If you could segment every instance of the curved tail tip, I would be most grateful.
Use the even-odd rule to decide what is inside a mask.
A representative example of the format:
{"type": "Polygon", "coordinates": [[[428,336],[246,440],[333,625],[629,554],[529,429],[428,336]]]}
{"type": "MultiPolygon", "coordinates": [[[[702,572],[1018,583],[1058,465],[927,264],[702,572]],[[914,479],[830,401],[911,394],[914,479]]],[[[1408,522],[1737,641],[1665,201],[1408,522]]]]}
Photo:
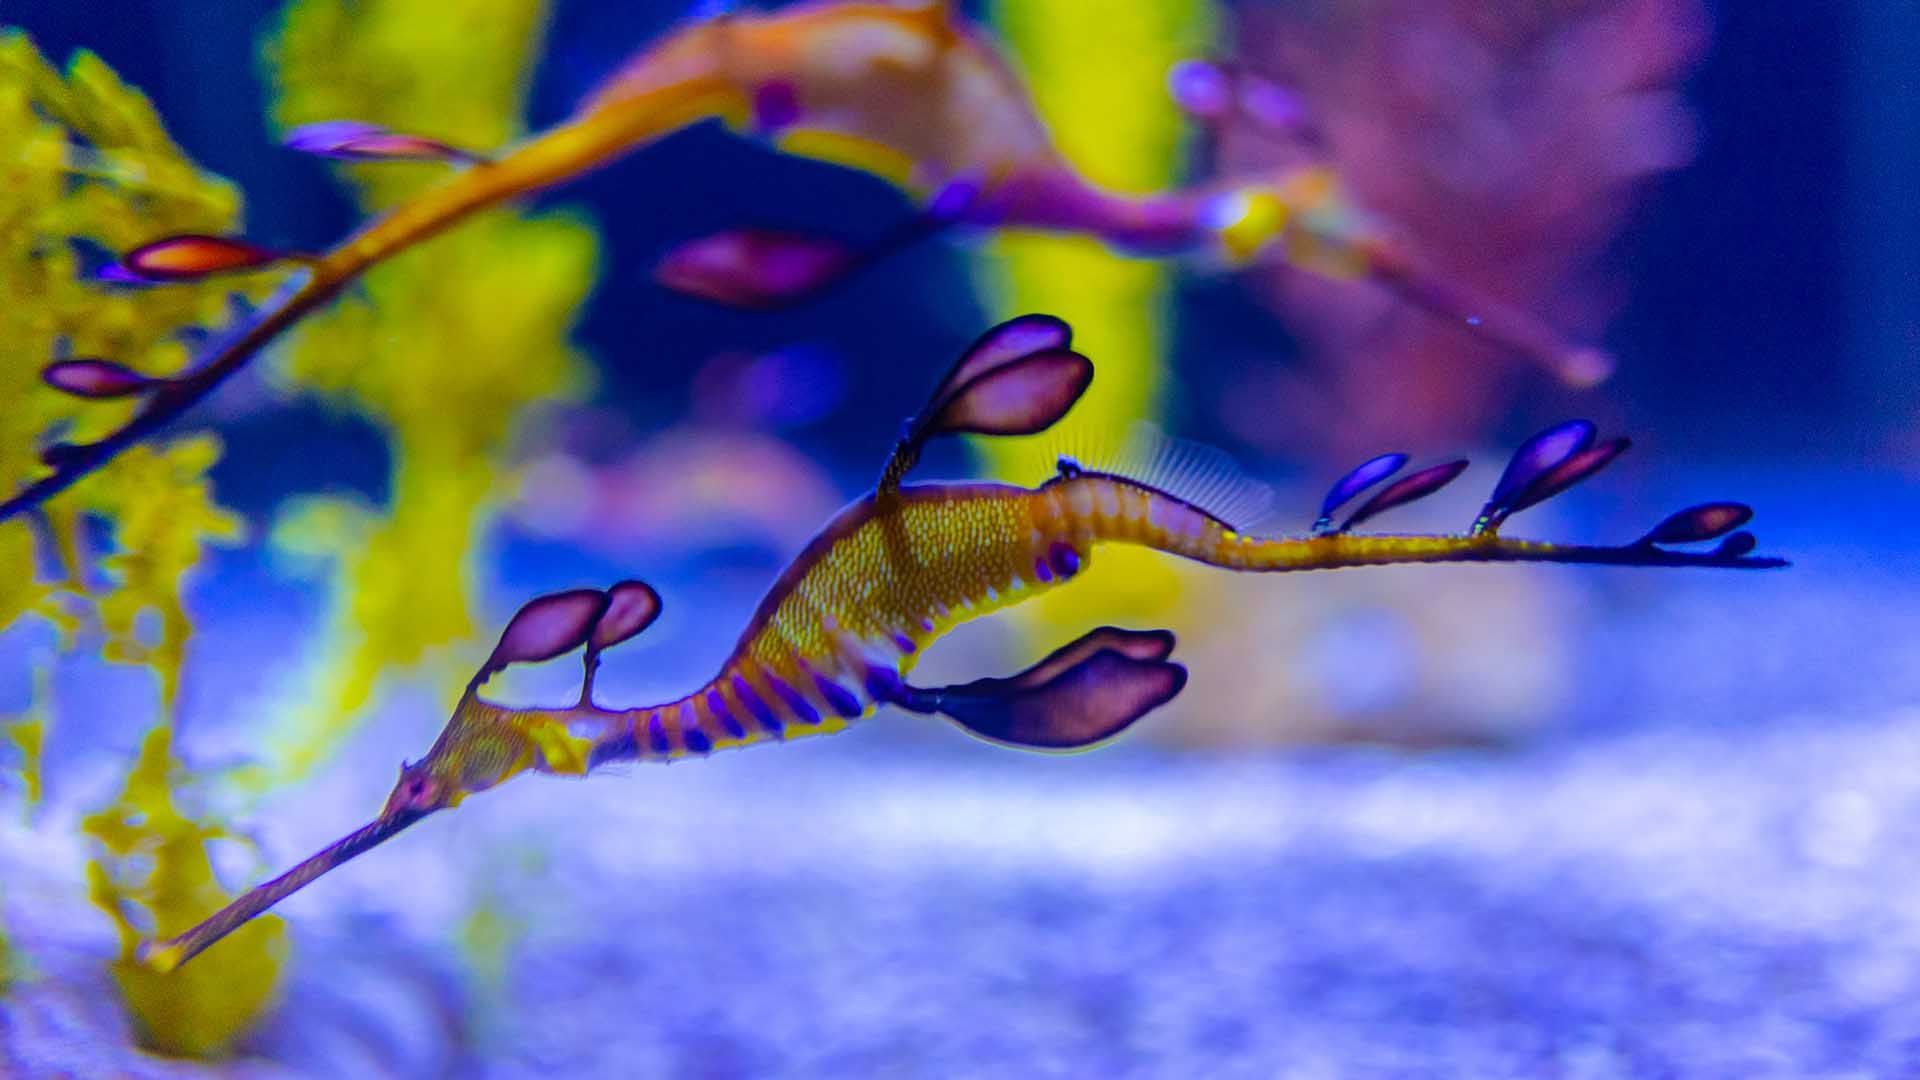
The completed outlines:
{"type": "Polygon", "coordinates": [[[1601,349],[1588,347],[1577,347],[1565,350],[1556,357],[1554,365],[1561,379],[1570,386],[1582,389],[1594,388],[1609,379],[1617,368],[1617,360],[1612,354],[1601,349]]]}
{"type": "Polygon", "coordinates": [[[140,944],[134,952],[134,960],[149,969],[162,974],[168,974],[179,968],[183,960],[183,949],[177,944],[168,942],[148,941],[140,944]]]}

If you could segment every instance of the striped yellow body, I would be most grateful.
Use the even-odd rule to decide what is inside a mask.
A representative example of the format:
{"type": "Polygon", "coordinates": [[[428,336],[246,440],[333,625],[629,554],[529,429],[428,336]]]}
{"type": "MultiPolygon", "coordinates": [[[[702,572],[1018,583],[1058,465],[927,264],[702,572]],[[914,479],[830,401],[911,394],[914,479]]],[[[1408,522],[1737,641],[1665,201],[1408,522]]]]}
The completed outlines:
{"type": "Polygon", "coordinates": [[[1222,523],[1180,500],[1125,479],[1084,473],[1032,489],[993,484],[928,485],[864,499],[842,512],[774,585],[716,679],[678,702],[630,713],[636,753],[641,758],[674,757],[779,737],[835,731],[884,702],[925,646],[956,625],[1034,596],[1067,580],[1085,566],[1095,545],[1107,542],[1133,543],[1222,565],[1233,565],[1253,555],[1222,523]]]}
{"type": "Polygon", "coordinates": [[[570,709],[506,709],[469,695],[428,757],[462,792],[487,788],[524,769],[577,775],[614,760],[669,760],[762,741],[837,731],[885,703],[929,713],[927,693],[903,682],[922,649],[955,625],[1032,597],[1077,575],[1100,544],[1130,544],[1241,572],[1305,571],[1403,563],[1540,562],[1638,566],[1775,566],[1778,560],[1668,551],[1646,543],[1621,546],[1564,545],[1505,538],[1492,530],[1466,534],[1257,536],[1241,533],[1203,509],[1143,482],[1075,468],[1035,489],[988,483],[916,486],[871,495],[842,511],[774,584],[718,675],[690,695],[660,706],[608,711],[585,701],[570,709]]]}
{"type": "Polygon", "coordinates": [[[1030,598],[1077,575],[1100,544],[1131,544],[1242,572],[1308,570],[1406,562],[1589,560],[1599,550],[1506,540],[1495,535],[1255,537],[1241,532],[1176,496],[1127,478],[1075,470],[1034,489],[987,483],[915,486],[866,497],[841,512],[774,584],[719,672],[700,689],[663,705],[608,711],[585,701],[570,709],[505,709],[470,695],[428,758],[444,762],[448,781],[464,790],[482,790],[526,768],[573,775],[614,760],[670,760],[763,741],[838,731],[882,705],[912,696],[903,679],[924,647],[958,624],[1030,598]]]}
{"type": "MultiPolygon", "coordinates": [[[[169,971],[326,872],[422,819],[528,770],[580,776],[611,760],[670,760],[760,741],[838,730],[882,703],[948,717],[984,737],[1036,749],[1074,749],[1097,743],[1179,692],[1186,677],[1179,665],[1163,663],[1174,642],[1166,630],[1134,635],[1110,627],[1085,635],[1018,676],[945,687],[911,688],[902,678],[921,648],[949,627],[1072,578],[1100,542],[1132,543],[1240,571],[1316,570],[1381,564],[1487,561],[1764,568],[1785,565],[1779,559],[1751,557],[1752,536],[1740,532],[1711,552],[1672,551],[1659,545],[1706,539],[1741,524],[1751,512],[1739,504],[1707,504],[1673,515],[1640,542],[1617,546],[1560,545],[1504,539],[1491,529],[1463,535],[1252,537],[1238,533],[1199,508],[1145,483],[1072,469],[1034,491],[990,483],[883,489],[842,512],[777,581],[719,674],[699,691],[664,706],[603,710],[589,699],[595,656],[587,654],[588,684],[576,706],[553,709],[503,707],[477,697],[484,666],[425,759],[405,766],[381,816],[273,880],[257,886],[188,932],[142,950],[149,963],[169,971]]],[[[580,633],[599,634],[604,605],[580,633]]]]}

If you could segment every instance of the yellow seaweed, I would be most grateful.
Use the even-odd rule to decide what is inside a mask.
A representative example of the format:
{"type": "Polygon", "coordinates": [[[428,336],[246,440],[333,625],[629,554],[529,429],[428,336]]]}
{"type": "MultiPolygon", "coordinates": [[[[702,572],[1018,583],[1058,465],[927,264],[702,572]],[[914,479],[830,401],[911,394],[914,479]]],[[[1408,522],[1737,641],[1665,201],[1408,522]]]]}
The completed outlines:
{"type": "MultiPolygon", "coordinates": [[[[0,181],[9,195],[0,222],[0,484],[13,489],[41,475],[40,448],[58,439],[89,439],[125,420],[131,404],[77,399],[51,390],[39,379],[42,366],[61,353],[109,358],[147,375],[171,375],[189,361],[181,327],[224,322],[232,282],[132,292],[104,286],[87,275],[76,239],[116,253],[170,232],[229,232],[238,226],[240,202],[232,186],[196,167],[170,138],[150,102],[91,53],[77,53],[64,72],[51,66],[23,33],[0,31],[0,181]]],[[[155,673],[165,714],[175,698],[191,628],[182,588],[208,544],[236,541],[240,522],[216,504],[205,476],[221,452],[217,438],[200,436],[134,448],[103,468],[96,479],[44,515],[60,573],[48,579],[21,572],[0,575],[0,628],[31,615],[54,623],[68,649],[83,628],[100,631],[106,659],[148,667],[155,673]],[[104,524],[106,545],[97,552],[82,540],[83,516],[104,524]]],[[[101,853],[88,867],[91,896],[118,924],[124,949],[113,975],[145,1041],[171,1053],[206,1055],[230,1045],[257,1017],[278,981],[280,930],[270,925],[217,964],[186,979],[163,980],[132,965],[137,917],[161,927],[188,925],[228,899],[213,877],[204,844],[219,832],[176,807],[170,727],[154,729],[117,802],[85,822],[101,853]]],[[[25,806],[39,799],[47,696],[44,665],[37,678],[34,711],[4,729],[21,762],[25,806]]],[[[36,537],[27,520],[0,523],[0,560],[15,568],[36,566],[36,537]]],[[[0,946],[0,969],[18,969],[20,959],[0,946]]]]}
{"type": "MultiPolygon", "coordinates": [[[[52,391],[39,380],[42,367],[64,347],[74,355],[107,357],[148,375],[171,374],[187,361],[187,350],[174,334],[179,327],[221,320],[228,283],[131,293],[104,287],[85,276],[73,239],[118,251],[167,232],[230,231],[238,220],[239,198],[227,183],[199,171],[167,136],[149,102],[89,52],[76,54],[64,75],[52,67],[23,33],[0,31],[0,186],[8,192],[7,212],[0,216],[0,484],[12,489],[43,474],[39,449],[59,432],[69,439],[94,436],[125,420],[130,404],[82,400],[52,391]]],[[[72,613],[58,598],[64,586],[25,574],[0,575],[0,628],[31,612],[73,628],[72,613]]],[[[0,557],[10,566],[34,565],[34,535],[26,522],[0,523],[0,557]]],[[[48,517],[69,572],[77,562],[74,509],[58,507],[48,517]]],[[[142,579],[118,587],[135,591],[158,583],[142,579]]]]}
{"type": "MultiPolygon", "coordinates": [[[[437,650],[472,635],[473,545],[510,491],[512,442],[530,407],[580,398],[590,386],[590,368],[568,342],[569,331],[597,273],[597,239],[590,225],[567,214],[531,215],[503,210],[488,213],[369,272],[361,291],[298,329],[276,376],[285,393],[317,395],[327,406],[370,419],[388,434],[392,465],[389,506],[376,514],[311,499],[274,536],[307,555],[333,555],[337,601],[327,660],[319,666],[310,707],[294,715],[273,740],[276,780],[297,778],[325,758],[376,694],[386,673],[434,662],[437,650]]],[[[520,133],[525,81],[546,19],[546,5],[535,0],[483,0],[423,18],[418,4],[396,1],[302,0],[289,6],[267,57],[279,94],[274,115],[284,125],[348,118],[434,134],[457,145],[496,147],[520,133]]],[[[409,196],[437,175],[433,165],[342,166],[363,207],[375,211],[409,196]]],[[[441,663],[433,672],[444,682],[453,678],[441,663]]]]}
{"type": "MultiPolygon", "coordinates": [[[[1037,107],[1063,154],[1088,178],[1120,191],[1148,191],[1168,189],[1179,174],[1188,129],[1165,89],[1166,72],[1178,61],[1204,53],[1210,40],[1209,7],[1200,0],[1153,0],[1121,5],[1088,5],[1069,0],[1002,0],[992,6],[993,18],[1026,76],[1037,107]]],[[[1099,242],[1085,237],[1014,233],[996,236],[989,247],[995,258],[984,288],[991,309],[1003,316],[1033,311],[1055,312],[1076,326],[1075,348],[1100,358],[1099,376],[1071,415],[1047,434],[1023,439],[978,439],[973,446],[994,475],[1025,482],[1046,476],[1061,445],[1112,445],[1114,433],[1161,414],[1164,396],[1168,274],[1163,263],[1118,255],[1099,242]]],[[[1084,577],[1095,584],[1058,592],[1018,616],[1038,641],[1065,627],[1126,617],[1162,617],[1180,602],[1182,580],[1196,576],[1149,552],[1126,550],[1109,553],[1084,577]]]]}
{"type": "Polygon", "coordinates": [[[43,671],[36,671],[35,676],[34,698],[30,707],[24,714],[0,724],[6,742],[11,744],[17,757],[22,791],[22,810],[29,815],[39,805],[44,795],[44,747],[47,724],[47,680],[43,671]]]}
{"type": "Polygon", "coordinates": [[[116,585],[97,600],[97,616],[106,636],[102,654],[109,660],[152,666],[161,681],[162,705],[170,709],[176,698],[190,625],[181,597],[183,577],[199,563],[205,544],[238,542],[243,532],[240,520],[214,503],[205,473],[219,457],[220,443],[216,436],[200,433],[157,448],[147,444],[131,448],[95,482],[74,493],[79,506],[116,522],[116,550],[100,559],[100,568],[116,585]]]}
{"type": "Polygon", "coordinates": [[[110,858],[89,863],[89,896],[116,921],[122,952],[110,969],[147,1046],[171,1054],[201,1057],[218,1056],[243,1034],[271,1003],[286,950],[284,925],[278,918],[264,918],[235,933],[233,948],[203,966],[162,974],[135,959],[134,950],[145,935],[135,919],[144,917],[159,934],[179,933],[220,908],[230,897],[215,879],[205,844],[226,835],[222,830],[181,812],[173,792],[180,767],[173,753],[171,731],[163,726],[150,733],[120,795],[110,806],[86,818],[82,826],[110,858]],[[143,875],[132,868],[145,862],[152,868],[143,875]]]}

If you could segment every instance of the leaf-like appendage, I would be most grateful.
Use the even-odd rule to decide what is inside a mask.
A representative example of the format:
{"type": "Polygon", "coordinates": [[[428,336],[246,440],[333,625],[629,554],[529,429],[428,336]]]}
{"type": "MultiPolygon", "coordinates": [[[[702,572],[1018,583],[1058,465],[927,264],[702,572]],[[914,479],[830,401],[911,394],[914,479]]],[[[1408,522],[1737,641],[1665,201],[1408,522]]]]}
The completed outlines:
{"type": "Polygon", "coordinates": [[[285,254],[240,240],[196,234],[184,234],[158,240],[138,248],[122,257],[120,264],[124,270],[145,281],[190,281],[218,274],[258,269],[285,259],[285,254]]]}
{"type": "Polygon", "coordinates": [[[607,590],[609,602],[593,627],[589,641],[590,649],[599,651],[628,640],[647,628],[659,615],[662,605],[659,595],[649,584],[635,580],[625,580],[607,590]]]}
{"type": "Polygon", "coordinates": [[[1093,376],[1091,362],[1067,349],[1073,335],[1070,325],[1052,315],[1028,314],[1000,323],[976,339],[951,367],[920,412],[908,421],[905,433],[884,470],[879,490],[892,491],[918,458],[927,439],[944,434],[1031,434],[1056,423],[1082,394],[1093,376]]]}
{"type": "Polygon", "coordinates": [[[287,133],[282,143],[290,149],[336,160],[363,162],[394,161],[424,161],[475,162],[483,159],[478,155],[432,138],[399,132],[377,125],[355,121],[328,121],[300,126],[287,133]]]}
{"type": "Polygon", "coordinates": [[[1555,496],[1600,471],[1631,446],[1630,440],[1625,437],[1616,437],[1577,452],[1538,477],[1535,482],[1514,499],[1503,516],[1510,516],[1555,496]]]}
{"type": "Polygon", "coordinates": [[[1595,426],[1586,420],[1573,420],[1540,432],[1525,442],[1515,453],[1476,520],[1473,531],[1477,533],[1495,525],[1510,513],[1516,500],[1543,475],[1574,455],[1590,446],[1595,435],[1595,426]]]}
{"type": "Polygon", "coordinates": [[[1330,524],[1332,514],[1362,492],[1387,478],[1403,467],[1409,459],[1408,455],[1396,452],[1379,455],[1357,466],[1333,485],[1323,501],[1319,517],[1314,526],[1316,532],[1324,531],[1330,524]]]}
{"type": "Polygon", "coordinates": [[[1663,520],[1639,540],[1639,544],[1683,544],[1715,539],[1745,525],[1753,516],[1752,509],[1743,504],[1731,502],[1713,502],[1690,507],[1675,513],[1663,520]]]}
{"type": "Polygon", "coordinates": [[[925,434],[1029,435],[1045,430],[1067,413],[1091,383],[1094,368],[1086,357],[1068,350],[1053,350],[1027,356],[988,371],[952,392],[926,425],[925,434]]]}
{"type": "Polygon", "coordinates": [[[1052,315],[1029,314],[1007,320],[986,331],[967,348],[949,371],[932,396],[933,411],[943,404],[965,385],[990,371],[1014,361],[1040,352],[1066,350],[1071,344],[1073,330],[1066,322],[1052,315]]]}
{"type": "Polygon", "coordinates": [[[116,363],[98,359],[80,359],[55,362],[42,370],[42,377],[47,384],[66,393],[83,398],[108,399],[130,396],[153,388],[157,381],[116,363]]]}
{"type": "Polygon", "coordinates": [[[1032,749],[1078,749],[1103,741],[1180,693],[1188,676],[1183,666],[1158,659],[1140,660],[1114,649],[1100,649],[1037,686],[1029,687],[1010,682],[991,692],[975,695],[954,692],[942,699],[939,709],[973,733],[994,741],[1032,749]]]}
{"type": "Polygon", "coordinates": [[[601,616],[609,607],[608,593],[595,589],[577,589],[542,596],[526,603],[509,622],[480,674],[484,676],[516,663],[536,663],[561,655],[587,642],[601,616]]]}
{"type": "Polygon", "coordinates": [[[982,690],[998,686],[1023,689],[1037,688],[1054,679],[1082,661],[1101,651],[1111,651],[1136,661],[1145,662],[1165,660],[1176,646],[1173,632],[1165,630],[1137,631],[1108,626],[1096,629],[1058,649],[1026,670],[1008,678],[980,680],[964,686],[969,690],[982,690]]]}
{"type": "Polygon", "coordinates": [[[842,242],[828,238],[764,229],[730,230],[690,241],[671,251],[656,268],[655,279],[665,288],[729,307],[757,310],[770,310],[796,303],[839,279],[860,263],[859,253],[842,242]]]}
{"type": "Polygon", "coordinates": [[[1346,532],[1358,525],[1388,510],[1422,498],[1449,484],[1463,472],[1469,463],[1462,459],[1427,468],[1402,478],[1377,494],[1357,510],[1340,527],[1337,532],[1346,532]]]}

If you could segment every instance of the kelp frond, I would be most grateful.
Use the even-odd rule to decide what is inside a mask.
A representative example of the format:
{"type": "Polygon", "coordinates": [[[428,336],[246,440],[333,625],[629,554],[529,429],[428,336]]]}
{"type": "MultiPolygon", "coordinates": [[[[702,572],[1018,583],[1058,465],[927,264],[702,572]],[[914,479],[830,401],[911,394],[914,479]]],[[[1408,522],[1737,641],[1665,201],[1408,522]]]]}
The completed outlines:
{"type": "MultiPolygon", "coordinates": [[[[310,555],[332,549],[339,573],[331,661],[320,670],[313,708],[277,740],[280,779],[298,776],[327,754],[388,673],[434,659],[438,648],[465,640],[473,633],[471,551],[510,489],[512,441],[530,407],[580,398],[589,386],[589,367],[568,342],[569,330],[596,276],[597,240],[591,226],[565,214],[487,213],[369,272],[358,295],[309,320],[296,331],[276,380],[288,393],[316,395],[329,406],[370,420],[389,435],[392,465],[389,508],[371,518],[343,506],[328,514],[308,500],[298,516],[304,525],[354,519],[351,544],[337,544],[296,524],[274,530],[310,555]]],[[[404,0],[303,0],[288,7],[279,35],[268,47],[269,70],[279,94],[274,117],[287,128],[346,116],[478,147],[496,147],[521,132],[524,87],[548,11],[538,0],[481,0],[429,18],[404,0]]],[[[430,165],[340,166],[363,207],[375,211],[409,195],[438,175],[430,165]]]]}
{"type": "Polygon", "coordinates": [[[224,905],[230,897],[214,877],[206,843],[227,837],[222,829],[185,814],[176,803],[175,790],[180,766],[173,752],[171,732],[163,726],[148,734],[134,768],[114,804],[86,818],[83,827],[108,857],[89,864],[89,895],[117,924],[122,951],[111,970],[146,1044],[171,1054],[201,1057],[218,1056],[243,1034],[271,1002],[285,954],[285,927],[276,917],[263,918],[235,933],[236,948],[205,966],[162,974],[135,959],[137,943],[150,933],[180,933],[224,905]]]}
{"type": "MultiPolygon", "coordinates": [[[[233,282],[134,292],[95,275],[100,251],[124,251],[171,232],[229,233],[239,224],[239,198],[230,184],[199,169],[169,137],[151,103],[91,53],[79,53],[62,73],[19,32],[0,32],[0,184],[8,194],[0,213],[0,489],[17,490],[42,476],[62,444],[91,441],[127,422],[134,404],[60,392],[42,379],[51,360],[111,357],[132,377],[173,375],[189,362],[180,330],[225,320],[233,282]]],[[[102,634],[106,659],[149,667],[158,678],[162,716],[171,714],[191,630],[183,589],[209,544],[237,541],[241,523],[214,501],[206,475],[221,453],[217,438],[198,436],[135,447],[107,464],[74,498],[44,509],[41,529],[26,517],[0,523],[0,629],[33,615],[53,622],[69,649],[84,630],[102,634]]],[[[205,844],[220,832],[182,810],[173,799],[180,771],[166,722],[152,732],[117,801],[85,822],[100,848],[89,868],[91,896],[117,922],[124,951],[113,972],[137,1026],[151,1046],[173,1053],[209,1055],[228,1047],[258,1016],[278,982],[281,929],[269,923],[209,970],[164,978],[132,964],[132,945],[149,929],[188,925],[227,900],[213,876],[205,844]]],[[[47,700],[45,670],[38,671],[34,712],[6,727],[28,806],[39,798],[47,700]]]]}
{"type": "MultiPolygon", "coordinates": [[[[0,31],[0,186],[9,193],[0,218],[0,488],[14,490],[47,473],[41,454],[60,443],[95,438],[126,421],[131,403],[82,399],[45,386],[40,373],[55,357],[111,356],[140,375],[171,375],[187,362],[188,351],[176,331],[224,317],[227,284],[132,293],[100,281],[89,272],[90,249],[121,250],[168,231],[230,231],[237,222],[240,203],[230,184],[200,171],[168,137],[150,103],[89,52],[77,54],[64,74],[51,67],[23,34],[0,31]]],[[[58,618],[54,584],[25,572],[0,575],[0,628],[31,612],[58,618]]],[[[20,569],[36,566],[34,538],[26,521],[0,522],[0,560],[20,569]]],[[[74,573],[75,507],[50,510],[56,546],[74,573]]],[[[169,501],[171,493],[198,482],[180,474],[178,487],[163,487],[140,496],[149,507],[169,501]]],[[[151,472],[151,466],[115,464],[102,471],[124,492],[129,472],[151,472]]],[[[167,589],[172,585],[144,576],[138,581],[112,584],[114,590],[167,589]]],[[[128,601],[161,608],[167,598],[154,592],[128,601]]],[[[218,454],[195,451],[201,473],[218,454]]]]}

